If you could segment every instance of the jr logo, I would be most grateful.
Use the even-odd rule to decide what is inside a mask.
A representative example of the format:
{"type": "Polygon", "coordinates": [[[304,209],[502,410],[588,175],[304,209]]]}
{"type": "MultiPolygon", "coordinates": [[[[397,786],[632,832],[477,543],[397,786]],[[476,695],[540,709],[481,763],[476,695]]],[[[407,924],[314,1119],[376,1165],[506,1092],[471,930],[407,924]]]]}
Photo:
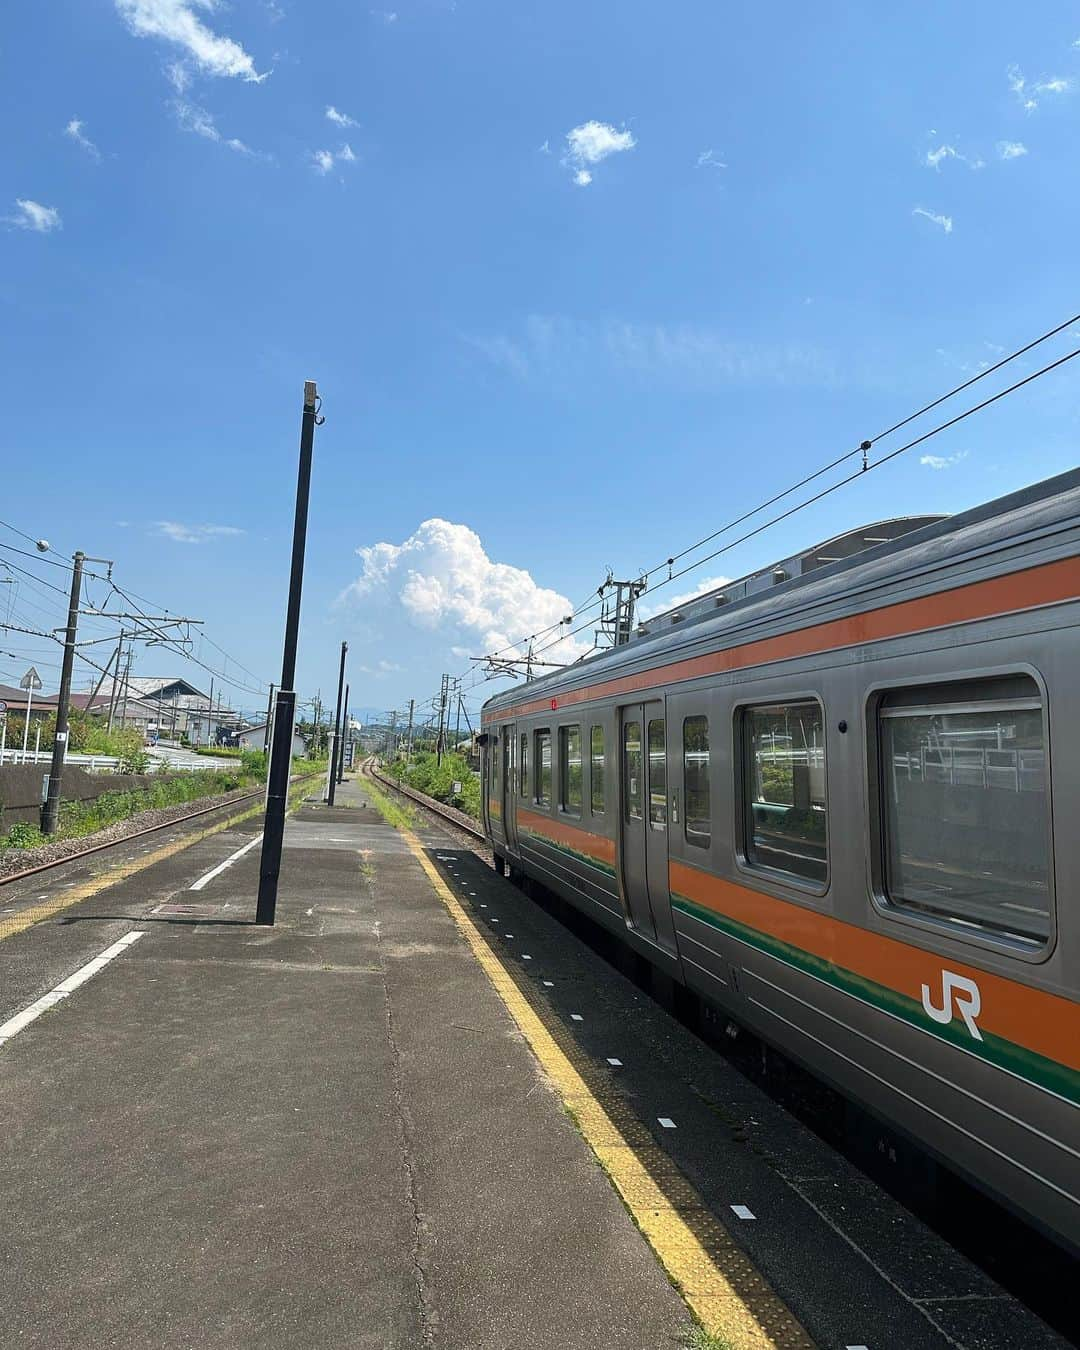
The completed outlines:
{"type": "Polygon", "coordinates": [[[970,1035],[978,1041],[983,1039],[975,1020],[981,1011],[981,996],[977,984],[971,979],[943,969],[942,974],[942,1006],[932,1004],[930,987],[924,983],[921,987],[923,1008],[927,1015],[938,1024],[949,1024],[952,1020],[954,1003],[970,1035]]]}

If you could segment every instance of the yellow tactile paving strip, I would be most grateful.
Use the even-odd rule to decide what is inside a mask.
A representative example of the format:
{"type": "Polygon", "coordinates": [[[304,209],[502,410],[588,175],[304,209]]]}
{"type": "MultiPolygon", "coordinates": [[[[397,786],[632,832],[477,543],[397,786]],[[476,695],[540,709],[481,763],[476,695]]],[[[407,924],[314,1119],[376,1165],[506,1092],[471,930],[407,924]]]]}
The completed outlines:
{"type": "Polygon", "coordinates": [[[473,952],[641,1230],[703,1328],[734,1350],[812,1350],[814,1342],[715,1217],[703,1207],[699,1196],[617,1093],[595,1093],[573,1062],[577,1048],[544,1023],[440,875],[414,834],[403,830],[404,837],[473,952]]]}
{"type": "Polygon", "coordinates": [[[264,808],[261,803],[223,821],[171,842],[152,852],[109,867],[97,875],[77,885],[63,890],[52,898],[0,919],[0,941],[12,937],[32,926],[121,882],[131,876],[169,858],[203,840],[261,814],[264,808]]]}

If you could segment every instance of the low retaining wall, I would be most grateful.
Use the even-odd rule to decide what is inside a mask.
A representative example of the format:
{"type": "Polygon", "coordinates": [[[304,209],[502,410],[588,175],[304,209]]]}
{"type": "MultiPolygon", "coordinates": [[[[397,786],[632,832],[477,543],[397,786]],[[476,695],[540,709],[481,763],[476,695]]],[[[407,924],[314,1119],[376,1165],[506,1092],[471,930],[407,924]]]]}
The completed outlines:
{"type": "MultiPolygon", "coordinates": [[[[39,824],[42,799],[42,783],[48,767],[39,765],[0,765],[0,835],[5,834],[15,823],[39,824]]],[[[162,779],[157,775],[117,774],[91,774],[76,766],[68,765],[64,768],[62,801],[91,801],[108,792],[126,791],[147,787],[162,779]]]]}

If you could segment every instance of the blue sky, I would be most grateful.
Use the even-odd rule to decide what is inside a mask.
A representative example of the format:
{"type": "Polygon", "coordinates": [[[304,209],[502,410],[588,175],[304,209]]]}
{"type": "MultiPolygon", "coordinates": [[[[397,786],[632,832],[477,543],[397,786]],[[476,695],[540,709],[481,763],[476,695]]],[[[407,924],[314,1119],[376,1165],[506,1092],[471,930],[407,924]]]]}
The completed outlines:
{"type": "MultiPolygon", "coordinates": [[[[1075,241],[1079,234],[1080,10],[1069,4],[971,5],[510,4],[469,0],[385,0],[386,8],[311,0],[56,0],[18,6],[0,57],[6,137],[0,167],[0,340],[6,387],[0,517],[60,548],[115,558],[120,582],[172,611],[202,616],[208,636],[263,680],[279,674],[302,380],[318,379],[327,422],[318,432],[299,679],[302,696],[333,688],[338,642],[349,639],[354,706],[387,707],[434,693],[442,669],[458,673],[498,638],[533,632],[604,579],[646,568],[1079,309],[1075,241]]],[[[701,570],[703,576],[737,575],[859,522],[902,512],[955,511],[1076,463],[1078,374],[1069,367],[701,570]]],[[[46,646],[0,632],[0,679],[46,646]]],[[[22,579],[23,617],[60,601],[22,579]]],[[[151,649],[136,660],[141,674],[177,662],[151,649]]],[[[42,577],[51,569],[7,554],[42,577]]]]}

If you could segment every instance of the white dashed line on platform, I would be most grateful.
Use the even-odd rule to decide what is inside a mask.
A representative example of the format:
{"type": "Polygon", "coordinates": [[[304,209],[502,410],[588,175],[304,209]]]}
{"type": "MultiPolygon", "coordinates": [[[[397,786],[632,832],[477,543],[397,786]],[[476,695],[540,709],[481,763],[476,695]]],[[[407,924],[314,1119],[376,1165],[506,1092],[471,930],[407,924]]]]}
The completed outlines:
{"type": "Polygon", "coordinates": [[[666,1117],[658,1117],[658,1120],[662,1127],[666,1129],[673,1129],[677,1128],[674,1121],[670,1118],[666,1117]]]}
{"type": "Polygon", "coordinates": [[[531,960],[532,958],[530,954],[524,953],[523,952],[522,957],[523,960],[531,960]]]}
{"type": "Polygon", "coordinates": [[[259,834],[231,855],[220,864],[205,874],[189,887],[189,891],[200,891],[212,880],[253,848],[260,842],[263,835],[259,834]]]}
{"type": "Polygon", "coordinates": [[[553,987],[553,982],[549,980],[545,980],[542,982],[545,987],[553,987]]]}
{"type": "Polygon", "coordinates": [[[583,1016],[574,1012],[571,1016],[571,1020],[579,1022],[583,1022],[583,1016]]]}
{"type": "Polygon", "coordinates": [[[756,1216],[747,1206],[740,1204],[736,1204],[729,1206],[737,1217],[744,1220],[753,1220],[756,1216]]]}
{"type": "Polygon", "coordinates": [[[622,1067],[622,1062],[620,1059],[613,1057],[608,1057],[607,1062],[610,1066],[617,1067],[622,1067]]]}

